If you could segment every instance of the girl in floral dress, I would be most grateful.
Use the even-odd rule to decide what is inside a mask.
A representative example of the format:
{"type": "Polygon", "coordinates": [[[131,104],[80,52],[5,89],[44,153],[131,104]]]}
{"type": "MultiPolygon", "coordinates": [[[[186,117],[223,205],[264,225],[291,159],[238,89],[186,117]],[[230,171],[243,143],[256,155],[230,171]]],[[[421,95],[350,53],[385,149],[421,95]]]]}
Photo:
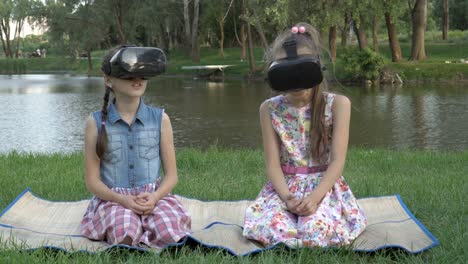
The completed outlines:
{"type": "MultiPolygon", "coordinates": [[[[292,247],[323,247],[348,245],[362,233],[366,226],[367,220],[351,190],[342,175],[345,162],[348,143],[350,116],[350,102],[347,97],[326,92],[326,82],[322,81],[317,86],[306,89],[296,89],[266,100],[260,107],[260,113],[266,168],[269,182],[265,185],[256,199],[246,210],[243,234],[247,238],[256,240],[266,246],[281,242],[292,247]]],[[[310,24],[300,23],[280,35],[273,44],[270,61],[275,61],[289,56],[285,51],[285,42],[293,37],[297,44],[297,56],[319,56],[321,47],[318,32],[310,24]]]]}

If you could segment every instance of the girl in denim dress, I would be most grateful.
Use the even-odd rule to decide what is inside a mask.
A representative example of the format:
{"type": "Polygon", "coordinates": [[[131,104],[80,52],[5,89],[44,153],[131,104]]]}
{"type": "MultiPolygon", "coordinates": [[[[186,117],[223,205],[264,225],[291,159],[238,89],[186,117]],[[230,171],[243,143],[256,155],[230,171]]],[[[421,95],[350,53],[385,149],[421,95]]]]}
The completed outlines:
{"type": "Polygon", "coordinates": [[[104,58],[102,68],[104,73],[105,93],[102,111],[93,112],[86,121],[85,142],[86,186],[94,195],[84,215],[81,225],[81,235],[93,240],[103,240],[110,244],[123,244],[137,246],[144,245],[161,249],[171,243],[177,242],[190,233],[191,218],[178,200],[170,193],[178,181],[172,127],[169,117],[162,109],[146,105],[142,100],[147,84],[147,79],[143,77],[131,77],[119,78],[111,76],[106,69],[117,52],[122,52],[125,46],[111,50],[104,58]],[[164,178],[159,177],[160,165],[164,171],[164,178]],[[108,100],[112,92],[114,100],[108,100]]]}
{"type": "MultiPolygon", "coordinates": [[[[268,182],[252,204],[246,209],[243,235],[250,239],[256,240],[265,246],[282,243],[292,247],[323,247],[348,245],[363,232],[367,224],[367,220],[351,190],[342,175],[347,152],[350,117],[350,101],[346,96],[325,92],[326,83],[319,78],[320,82],[313,87],[290,91],[267,100],[260,106],[260,117],[268,182]]],[[[288,39],[294,39],[295,51],[298,56],[320,57],[320,44],[318,32],[309,24],[301,23],[280,35],[273,45],[271,62],[287,57],[285,44],[288,39]]]]}

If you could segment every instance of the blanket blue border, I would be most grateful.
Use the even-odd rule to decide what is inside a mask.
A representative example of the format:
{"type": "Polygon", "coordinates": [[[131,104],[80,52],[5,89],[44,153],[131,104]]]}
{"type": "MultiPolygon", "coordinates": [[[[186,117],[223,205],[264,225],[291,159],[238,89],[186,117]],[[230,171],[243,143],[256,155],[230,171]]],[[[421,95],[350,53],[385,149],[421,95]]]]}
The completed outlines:
{"type": "MultiPolygon", "coordinates": [[[[399,248],[414,254],[418,254],[431,248],[439,245],[439,243],[435,236],[416,218],[403,201],[400,195],[396,193],[396,195],[379,196],[367,197],[368,198],[372,198],[396,196],[399,202],[409,216],[415,222],[428,237],[432,240],[432,244],[418,251],[412,251],[399,245],[387,245],[369,250],[363,250],[355,249],[356,252],[372,252],[387,248],[399,248]]],[[[161,249],[161,252],[168,247],[180,246],[185,244],[190,239],[205,247],[225,250],[231,254],[237,256],[245,256],[253,254],[272,249],[279,245],[283,245],[287,248],[294,249],[282,243],[277,243],[273,245],[263,248],[251,251],[241,255],[238,254],[231,249],[226,247],[207,244],[189,235],[181,241],[177,243],[172,243],[161,249]]],[[[6,208],[1,211],[0,216],[1,217],[27,193],[31,193],[33,196],[46,201],[50,201],[51,200],[44,199],[33,193],[28,186],[24,191],[19,194],[6,208]]],[[[112,245],[103,250],[107,251],[116,248],[126,248],[144,252],[151,251],[147,249],[139,247],[124,245],[112,245]]],[[[59,250],[64,252],[68,252],[66,249],[52,246],[44,246],[37,248],[28,249],[25,251],[30,251],[42,248],[59,250]]],[[[233,225],[242,228],[242,227],[238,225],[219,222],[212,222],[203,229],[207,229],[215,225],[233,225]]],[[[16,228],[16,227],[0,223],[0,227],[11,228],[16,228]]],[[[79,250],[78,252],[85,252],[93,254],[98,252],[93,252],[85,250],[79,250]]],[[[79,235],[65,235],[63,236],[80,237],[79,235]]],[[[188,199],[202,201],[197,199],[181,196],[188,199]]],[[[70,202],[68,201],[51,201],[52,202],[70,202]]],[[[246,200],[237,200],[241,202],[246,200]]],[[[203,201],[207,203],[212,201],[203,201]]]]}

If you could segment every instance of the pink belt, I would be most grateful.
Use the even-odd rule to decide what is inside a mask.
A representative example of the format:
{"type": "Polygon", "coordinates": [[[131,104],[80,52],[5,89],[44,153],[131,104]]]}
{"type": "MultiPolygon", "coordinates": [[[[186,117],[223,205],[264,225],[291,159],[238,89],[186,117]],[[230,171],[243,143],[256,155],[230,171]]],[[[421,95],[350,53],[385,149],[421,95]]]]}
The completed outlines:
{"type": "Polygon", "coordinates": [[[286,174],[307,174],[323,172],[327,170],[328,166],[329,165],[323,165],[308,167],[298,167],[286,165],[282,165],[281,167],[283,172],[286,174]]]}

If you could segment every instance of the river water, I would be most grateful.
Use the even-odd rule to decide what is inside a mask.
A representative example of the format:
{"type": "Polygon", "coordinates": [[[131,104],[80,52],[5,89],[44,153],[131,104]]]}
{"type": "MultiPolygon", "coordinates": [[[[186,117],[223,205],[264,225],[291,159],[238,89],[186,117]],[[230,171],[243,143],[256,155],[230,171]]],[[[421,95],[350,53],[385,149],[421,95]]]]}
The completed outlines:
{"type": "MultiPolygon", "coordinates": [[[[347,95],[353,103],[350,134],[350,145],[368,147],[450,150],[468,150],[468,88],[466,84],[426,83],[424,84],[408,84],[398,87],[377,87],[371,88],[336,85],[332,85],[331,89],[347,95]]],[[[68,152],[81,151],[83,147],[83,135],[84,123],[89,113],[101,108],[103,92],[103,78],[90,78],[78,76],[37,74],[39,75],[26,75],[0,76],[0,153],[7,153],[12,151],[42,153],[68,152]]],[[[260,103],[272,95],[263,81],[228,80],[221,82],[212,82],[184,77],[161,77],[150,80],[144,99],[146,103],[164,108],[171,118],[174,131],[175,144],[177,148],[189,147],[204,148],[215,145],[231,148],[261,148],[261,134],[258,117],[258,110],[260,103]]]]}

